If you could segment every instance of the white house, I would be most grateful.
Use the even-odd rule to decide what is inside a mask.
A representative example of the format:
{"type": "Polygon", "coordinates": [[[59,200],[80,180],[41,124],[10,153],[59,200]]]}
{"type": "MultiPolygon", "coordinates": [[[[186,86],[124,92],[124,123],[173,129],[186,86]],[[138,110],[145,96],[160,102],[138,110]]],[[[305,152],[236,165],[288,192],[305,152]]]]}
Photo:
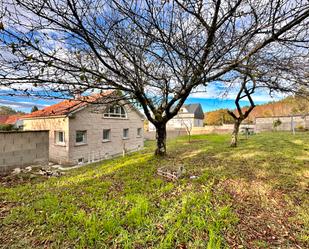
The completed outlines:
{"type": "Polygon", "coordinates": [[[37,111],[23,117],[24,126],[24,130],[49,130],[49,160],[56,163],[69,165],[94,161],[111,157],[125,152],[138,150],[142,148],[144,141],[143,128],[144,116],[131,105],[127,103],[109,104],[92,104],[97,100],[107,97],[111,93],[107,92],[102,97],[102,94],[93,96],[86,102],[79,99],[73,100],[66,100],[56,104],[37,111]]]}
{"type": "MultiPolygon", "coordinates": [[[[167,129],[176,129],[192,127],[203,127],[204,115],[203,110],[201,104],[197,103],[193,104],[183,105],[176,116],[167,122],[167,129]]],[[[152,125],[154,124],[149,123],[149,131],[152,131],[156,128],[152,125]]]]}

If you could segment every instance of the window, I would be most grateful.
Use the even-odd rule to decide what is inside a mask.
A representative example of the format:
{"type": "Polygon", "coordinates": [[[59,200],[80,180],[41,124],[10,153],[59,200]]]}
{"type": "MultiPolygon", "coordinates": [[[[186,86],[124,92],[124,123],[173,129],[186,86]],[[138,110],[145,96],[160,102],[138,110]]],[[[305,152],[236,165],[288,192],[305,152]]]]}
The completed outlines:
{"type": "Polygon", "coordinates": [[[141,137],[142,133],[142,128],[137,128],[137,137],[141,137]]]}
{"type": "Polygon", "coordinates": [[[76,131],[76,143],[78,143],[85,144],[86,142],[86,137],[87,131],[76,131]]]}
{"type": "Polygon", "coordinates": [[[62,131],[55,131],[55,143],[58,144],[63,144],[65,143],[65,139],[64,132],[62,131]]]}
{"type": "Polygon", "coordinates": [[[110,137],[111,131],[110,129],[103,129],[103,141],[110,141],[110,137]]]}
{"type": "Polygon", "coordinates": [[[121,106],[115,105],[117,106],[112,106],[108,107],[104,114],[104,117],[111,117],[122,118],[126,118],[127,116],[124,108],[121,106]]]}
{"type": "Polygon", "coordinates": [[[123,139],[128,139],[129,137],[129,129],[127,128],[125,129],[123,129],[123,139]]]}

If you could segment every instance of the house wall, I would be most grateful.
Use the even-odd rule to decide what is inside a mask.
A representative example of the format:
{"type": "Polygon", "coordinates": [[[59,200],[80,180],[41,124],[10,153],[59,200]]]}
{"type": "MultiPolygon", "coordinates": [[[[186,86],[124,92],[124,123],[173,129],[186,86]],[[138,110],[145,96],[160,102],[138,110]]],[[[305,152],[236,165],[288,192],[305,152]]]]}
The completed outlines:
{"type": "Polygon", "coordinates": [[[78,163],[78,159],[83,158],[84,162],[87,162],[102,159],[117,155],[123,152],[123,147],[127,151],[134,151],[142,148],[144,143],[143,119],[138,115],[136,111],[126,108],[127,114],[127,119],[115,118],[104,118],[102,112],[98,111],[95,106],[90,106],[76,113],[69,121],[69,144],[70,148],[69,155],[70,162],[75,164],[78,163]],[[87,141],[85,145],[78,145],[75,143],[76,139],[76,130],[87,130],[87,141]],[[103,129],[111,129],[111,141],[107,142],[103,142],[103,129]],[[129,139],[123,140],[123,128],[129,128],[129,139]],[[142,137],[137,137],[137,128],[142,128],[142,137]]]}
{"type": "MultiPolygon", "coordinates": [[[[166,126],[167,130],[174,129],[180,129],[185,128],[185,127],[184,123],[188,124],[192,124],[192,127],[202,127],[204,126],[203,121],[203,119],[199,119],[193,118],[193,114],[187,114],[186,116],[177,116],[168,121],[166,126]]],[[[155,128],[153,124],[149,122],[149,128],[148,126],[149,131],[155,131],[155,128]]],[[[184,113],[180,114],[182,115],[184,113]]]]}
{"type": "Polygon", "coordinates": [[[69,164],[69,117],[49,117],[47,118],[40,118],[28,119],[24,119],[23,126],[24,124],[24,130],[49,130],[49,161],[62,164],[69,164]],[[59,145],[55,143],[55,131],[64,131],[65,139],[65,145],[59,145]]]}
{"type": "Polygon", "coordinates": [[[202,119],[194,119],[194,127],[203,127],[204,125],[204,120],[202,119]]]}
{"type": "Polygon", "coordinates": [[[284,116],[280,117],[267,117],[256,118],[255,125],[256,123],[256,131],[259,132],[266,131],[270,131],[274,129],[273,126],[274,120],[275,122],[278,118],[282,123],[276,129],[276,130],[281,131],[290,131],[294,128],[293,127],[297,129],[298,127],[309,128],[309,116],[296,116],[292,117],[288,116],[284,116]],[[292,126],[292,121],[293,123],[293,125],[292,126]]]}
{"type": "Polygon", "coordinates": [[[16,167],[25,167],[29,165],[41,163],[47,163],[49,155],[49,140],[48,131],[12,131],[8,132],[0,132],[0,174],[4,174],[16,167]]]}

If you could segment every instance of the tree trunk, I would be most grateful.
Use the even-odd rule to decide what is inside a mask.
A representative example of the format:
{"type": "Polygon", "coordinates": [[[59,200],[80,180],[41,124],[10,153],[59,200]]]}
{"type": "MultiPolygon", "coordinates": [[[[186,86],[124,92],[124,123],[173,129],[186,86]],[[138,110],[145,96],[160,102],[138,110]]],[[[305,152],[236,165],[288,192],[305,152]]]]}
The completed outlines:
{"type": "Polygon", "coordinates": [[[164,123],[156,126],[156,133],[157,149],[156,147],[155,155],[161,156],[165,156],[166,154],[166,124],[164,123]]]}
{"type": "Polygon", "coordinates": [[[233,147],[237,147],[238,137],[239,129],[241,122],[240,120],[235,120],[234,124],[234,128],[232,133],[232,137],[230,146],[233,147]]]}

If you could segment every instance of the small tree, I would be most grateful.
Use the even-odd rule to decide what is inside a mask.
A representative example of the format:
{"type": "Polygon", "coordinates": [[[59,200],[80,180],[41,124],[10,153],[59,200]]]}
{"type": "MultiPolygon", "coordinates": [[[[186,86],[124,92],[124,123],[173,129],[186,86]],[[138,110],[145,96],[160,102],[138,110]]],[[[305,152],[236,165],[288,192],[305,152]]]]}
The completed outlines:
{"type": "Polygon", "coordinates": [[[277,119],[273,121],[273,129],[277,130],[277,126],[278,128],[282,123],[283,122],[279,119],[277,119]]]}
{"type": "Polygon", "coordinates": [[[3,124],[1,125],[0,123],[0,131],[8,131],[17,130],[13,127],[15,126],[11,124],[3,124]]]}
{"type": "Polygon", "coordinates": [[[185,128],[186,131],[188,135],[188,141],[190,144],[191,140],[191,134],[193,126],[193,124],[191,120],[186,120],[182,119],[181,122],[181,123],[185,128]]]}
{"type": "Polygon", "coordinates": [[[235,104],[237,108],[236,114],[232,111],[228,110],[229,115],[234,119],[234,127],[233,129],[231,143],[230,142],[231,147],[235,147],[237,146],[239,130],[242,121],[246,119],[254,108],[255,104],[253,100],[251,95],[254,93],[256,86],[256,82],[254,78],[252,76],[252,85],[249,89],[248,84],[250,81],[248,75],[244,75],[242,84],[241,85],[235,100],[235,104]],[[249,107],[244,109],[240,107],[240,101],[245,98],[249,99],[250,105],[249,107]]]}
{"type": "Polygon", "coordinates": [[[36,111],[38,111],[38,107],[37,106],[33,106],[31,110],[31,114],[32,113],[36,111]]]}

